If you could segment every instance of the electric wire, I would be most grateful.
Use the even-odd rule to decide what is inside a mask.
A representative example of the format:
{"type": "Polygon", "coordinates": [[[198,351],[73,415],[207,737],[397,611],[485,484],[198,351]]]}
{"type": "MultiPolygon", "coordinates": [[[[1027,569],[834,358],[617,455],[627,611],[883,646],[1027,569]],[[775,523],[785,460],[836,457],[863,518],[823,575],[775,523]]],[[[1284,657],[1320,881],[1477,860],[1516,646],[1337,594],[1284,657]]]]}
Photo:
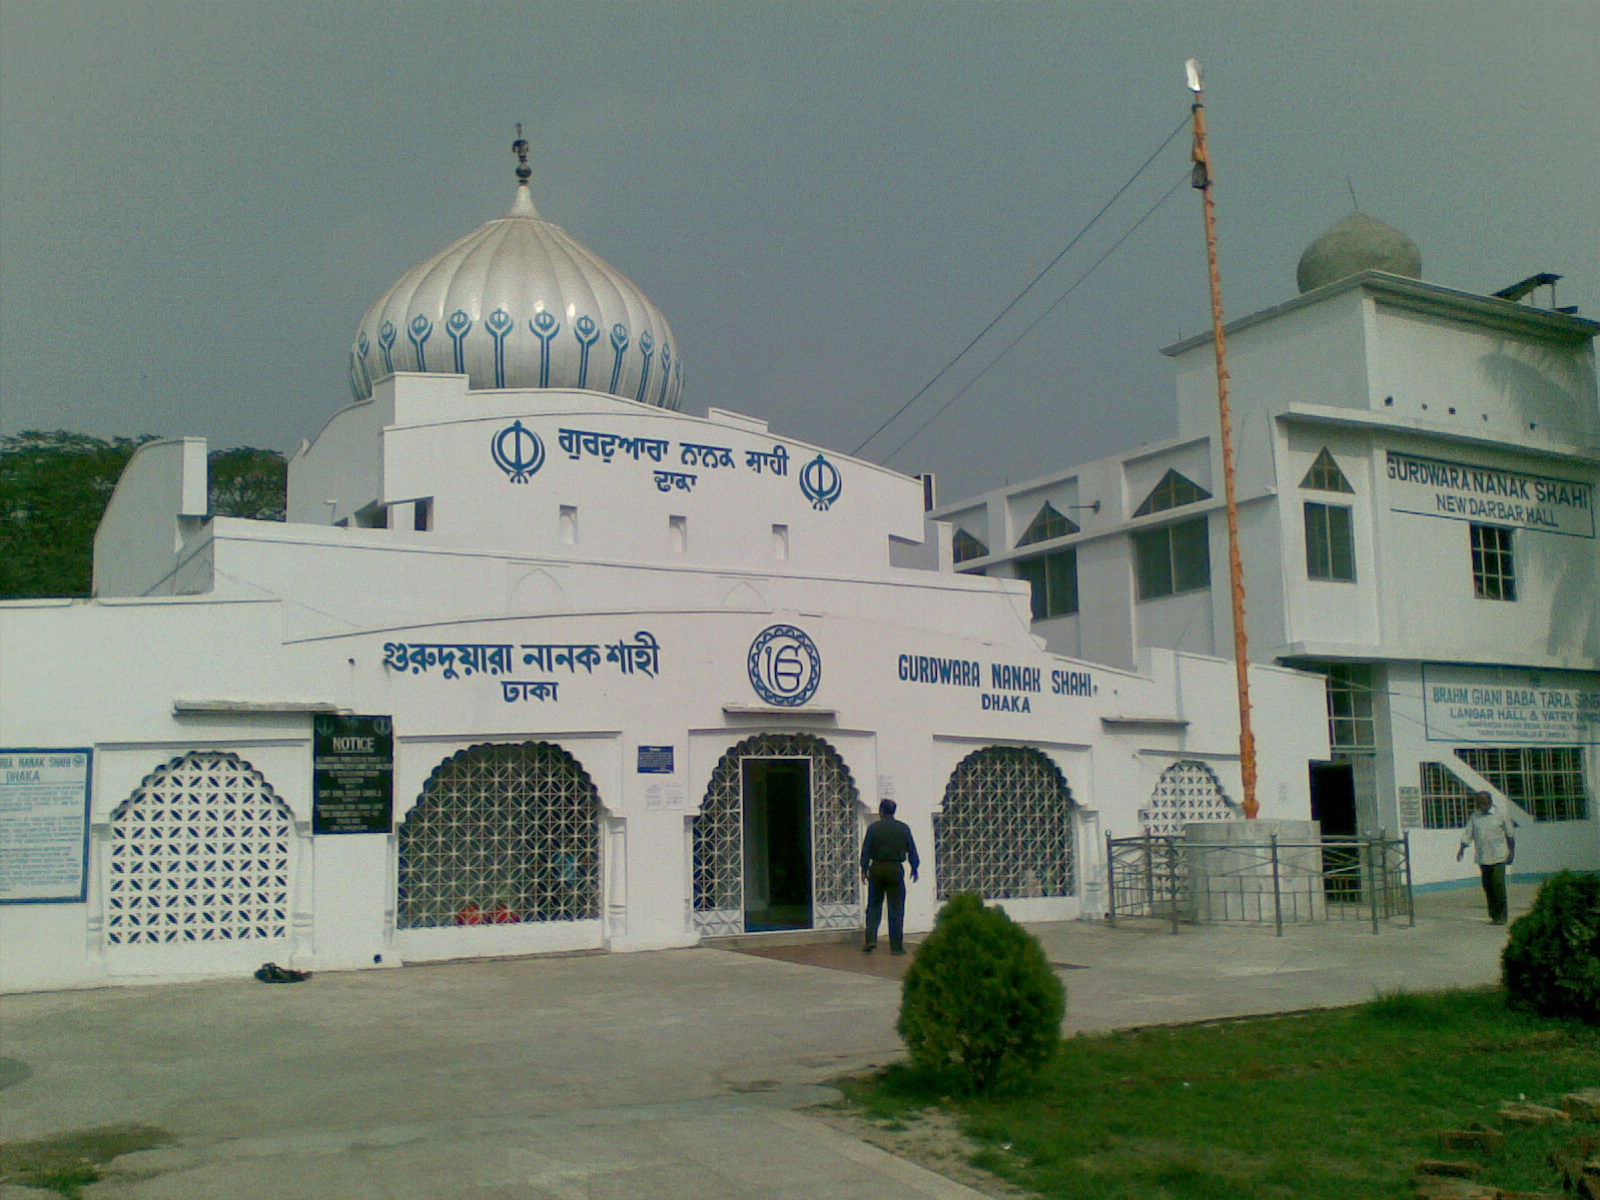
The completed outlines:
{"type": "Polygon", "coordinates": [[[1034,288],[1079,242],[1096,223],[1141,176],[1151,164],[1189,124],[1189,118],[1185,117],[1110,198],[1069,241],[999,313],[981,330],[941,369],[854,448],[851,454],[858,454],[913,404],[932,388],[1034,288]]]}
{"type": "Polygon", "coordinates": [[[1048,307],[1004,347],[938,409],[918,426],[880,460],[885,465],[935,421],[980,380],[984,375],[1052,313],[1135,232],[1181,188],[1190,182],[1190,172],[1186,169],[1181,177],[1115,242],[1091,265],[1048,307]]]}

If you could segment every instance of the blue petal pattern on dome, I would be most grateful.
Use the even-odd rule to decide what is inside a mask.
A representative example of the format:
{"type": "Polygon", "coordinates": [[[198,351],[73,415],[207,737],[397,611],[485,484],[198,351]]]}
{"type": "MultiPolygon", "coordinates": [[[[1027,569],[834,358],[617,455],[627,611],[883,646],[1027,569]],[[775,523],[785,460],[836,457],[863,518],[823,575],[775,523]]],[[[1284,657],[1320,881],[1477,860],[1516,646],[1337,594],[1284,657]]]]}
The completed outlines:
{"type": "Polygon", "coordinates": [[[465,373],[463,342],[473,323],[472,319],[463,309],[456,309],[446,321],[446,330],[453,343],[453,354],[455,373],[460,374],[465,373]]]}
{"type": "Polygon", "coordinates": [[[415,349],[418,371],[426,372],[425,344],[433,331],[433,322],[424,314],[418,314],[413,317],[408,327],[408,337],[415,349]]]}
{"type": "Polygon", "coordinates": [[[515,323],[503,308],[497,308],[485,322],[485,327],[494,340],[494,376],[496,388],[505,388],[505,378],[504,340],[514,327],[515,323]]]}
{"type": "Polygon", "coordinates": [[[653,339],[648,329],[641,333],[639,340],[639,346],[644,362],[643,369],[635,399],[642,402],[647,390],[653,355],[653,339]]]}
{"type": "Polygon", "coordinates": [[[392,349],[397,339],[397,330],[391,321],[385,320],[381,325],[379,331],[379,342],[383,357],[386,373],[393,373],[392,349]]]}
{"type": "Polygon", "coordinates": [[[618,388],[623,361],[623,356],[629,343],[629,336],[626,327],[620,323],[615,323],[611,329],[610,340],[614,350],[614,361],[610,384],[608,390],[615,394],[618,388]]]}
{"type": "Polygon", "coordinates": [[[655,402],[658,407],[664,407],[667,392],[672,376],[672,357],[670,345],[663,342],[661,354],[662,375],[660,392],[655,402]]]}
{"type": "Polygon", "coordinates": [[[539,387],[548,387],[550,378],[551,341],[559,331],[560,325],[554,315],[547,310],[539,310],[529,323],[530,329],[540,341],[540,358],[539,387]]]}
{"type": "Polygon", "coordinates": [[[587,380],[590,350],[599,337],[599,329],[597,324],[588,314],[577,319],[574,325],[574,334],[580,345],[580,357],[577,387],[582,390],[587,387],[587,380]]]}

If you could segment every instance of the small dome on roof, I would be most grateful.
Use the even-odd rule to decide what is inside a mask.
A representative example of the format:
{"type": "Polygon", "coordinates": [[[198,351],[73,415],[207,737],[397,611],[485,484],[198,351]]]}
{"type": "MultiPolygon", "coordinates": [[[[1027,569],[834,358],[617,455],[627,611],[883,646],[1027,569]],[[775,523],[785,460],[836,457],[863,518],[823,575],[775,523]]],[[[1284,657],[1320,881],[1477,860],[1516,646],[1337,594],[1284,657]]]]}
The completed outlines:
{"type": "Polygon", "coordinates": [[[1374,270],[1420,279],[1422,259],[1415,243],[1400,231],[1358,210],[1342,219],[1310,244],[1300,258],[1297,270],[1298,289],[1303,293],[1364,271],[1374,270]]]}
{"type": "Polygon", "coordinates": [[[351,350],[351,385],[358,401],[372,395],[373,381],[396,371],[466,374],[472,389],[525,388],[575,388],[604,392],[676,411],[681,402],[682,368],[675,339],[664,316],[637,285],[536,212],[527,184],[526,143],[518,139],[519,185],[512,208],[405,273],[365,314],[351,350]]]}

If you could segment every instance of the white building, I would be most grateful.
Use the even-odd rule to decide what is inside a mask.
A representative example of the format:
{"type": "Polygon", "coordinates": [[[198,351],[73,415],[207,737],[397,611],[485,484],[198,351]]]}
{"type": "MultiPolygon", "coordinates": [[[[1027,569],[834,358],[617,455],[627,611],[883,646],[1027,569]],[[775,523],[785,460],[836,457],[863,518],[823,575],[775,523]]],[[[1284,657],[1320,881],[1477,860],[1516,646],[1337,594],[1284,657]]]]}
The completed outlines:
{"type": "MultiPolygon", "coordinates": [[[[1027,586],[954,571],[947,527],[926,520],[919,481],[794,440],[734,412],[676,413],[683,372],[669,326],[638,288],[536,214],[523,182],[512,210],[406,274],[362,322],[351,361],[356,398],[292,457],[287,523],[209,517],[204,442],[187,438],[143,446],[120,481],[96,541],[95,599],[0,604],[0,987],[17,990],[246,970],[264,961],[320,969],[578,948],[645,949],[751,930],[860,927],[859,837],[880,796],[896,796],[924,851],[923,881],[911,889],[908,927],[927,929],[941,896],[975,889],[1024,918],[1066,918],[1104,911],[1104,834],[1136,832],[1147,809],[1229,816],[1239,779],[1231,665],[1208,656],[1161,650],[1108,667],[1044,649],[1030,627],[1027,586]]],[[[1318,678],[1268,665],[1254,671],[1270,790],[1262,815],[1303,819],[1310,803],[1304,763],[1328,756],[1318,678]]]]}
{"type": "MultiPolygon", "coordinates": [[[[1600,422],[1593,344],[1600,323],[1516,301],[1555,278],[1541,275],[1491,298],[1422,283],[1416,247],[1396,232],[1358,213],[1310,246],[1300,262],[1301,296],[1233,323],[1226,332],[1251,659],[1325,674],[1332,756],[1308,761],[1314,813],[1330,833],[1409,830],[1419,883],[1476,876],[1454,860],[1469,791],[1487,788],[1522,822],[1516,869],[1533,875],[1563,867],[1600,868],[1600,556],[1594,503],[1600,478],[1600,422]]],[[[1056,652],[1129,667],[1150,647],[1226,655],[1233,645],[1213,341],[1209,333],[1166,349],[1177,365],[1178,437],[941,508],[934,515],[952,523],[959,569],[1032,581],[1034,628],[1056,652]]],[[[1257,717],[1282,717],[1258,697],[1257,717]]]]}

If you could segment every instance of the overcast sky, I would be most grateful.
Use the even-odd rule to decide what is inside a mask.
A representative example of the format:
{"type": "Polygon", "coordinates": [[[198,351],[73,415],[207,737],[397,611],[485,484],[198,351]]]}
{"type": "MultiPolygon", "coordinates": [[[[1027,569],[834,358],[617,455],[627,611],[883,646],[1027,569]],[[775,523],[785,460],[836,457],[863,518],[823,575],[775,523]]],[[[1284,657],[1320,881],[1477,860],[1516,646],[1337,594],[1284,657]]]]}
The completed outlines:
{"type": "MultiPolygon", "coordinates": [[[[942,368],[1066,243],[1188,115],[1183,60],[1202,60],[1216,177],[1225,308],[1232,319],[1291,298],[1301,249],[1358,203],[1416,240],[1429,281],[1485,294],[1540,270],[1564,274],[1557,299],[1600,317],[1600,5],[1591,0],[1058,2],[371,2],[2,0],[0,29],[0,432],[60,428],[96,434],[192,435],[290,450],[349,399],[345,356],[362,313],[405,269],[508,208],[513,194],[513,123],[526,123],[539,210],[636,281],[667,315],[682,348],[688,412],[715,405],[768,418],[776,432],[848,452],[942,368]]],[[[1173,434],[1171,365],[1158,349],[1208,325],[1200,194],[1182,186],[1023,341],[919,434],[912,432],[1100,258],[1188,169],[1185,131],[974,356],[891,425],[864,453],[904,471],[937,470],[945,500],[1173,434]]]]}

